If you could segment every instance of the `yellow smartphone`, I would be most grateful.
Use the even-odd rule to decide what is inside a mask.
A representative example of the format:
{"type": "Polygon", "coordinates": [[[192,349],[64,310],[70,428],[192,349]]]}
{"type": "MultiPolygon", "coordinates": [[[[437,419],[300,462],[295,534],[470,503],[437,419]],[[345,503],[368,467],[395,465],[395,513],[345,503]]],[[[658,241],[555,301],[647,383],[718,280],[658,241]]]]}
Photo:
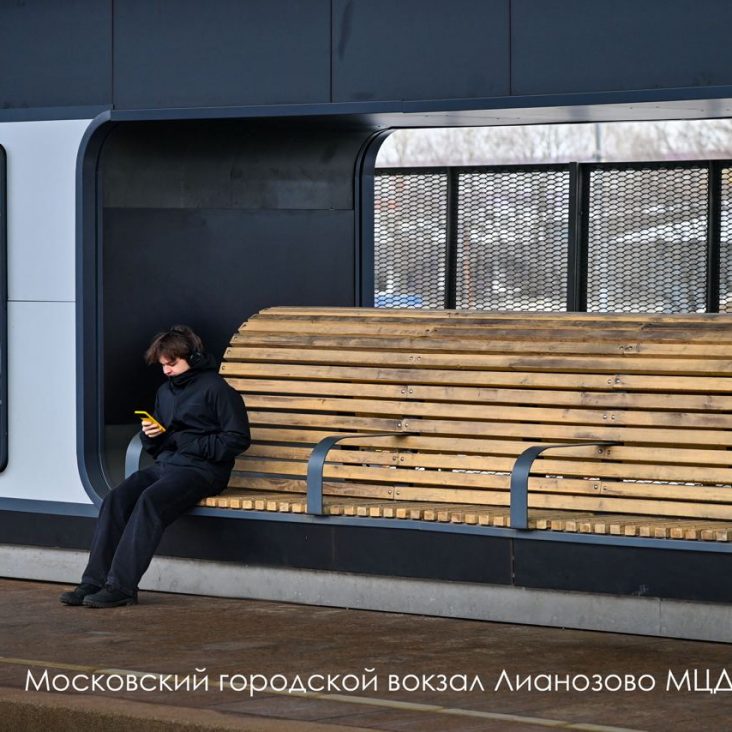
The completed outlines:
{"type": "Polygon", "coordinates": [[[135,410],[135,414],[140,416],[141,420],[149,421],[160,428],[165,433],[166,429],[162,424],[146,411],[142,410],[135,410]]]}

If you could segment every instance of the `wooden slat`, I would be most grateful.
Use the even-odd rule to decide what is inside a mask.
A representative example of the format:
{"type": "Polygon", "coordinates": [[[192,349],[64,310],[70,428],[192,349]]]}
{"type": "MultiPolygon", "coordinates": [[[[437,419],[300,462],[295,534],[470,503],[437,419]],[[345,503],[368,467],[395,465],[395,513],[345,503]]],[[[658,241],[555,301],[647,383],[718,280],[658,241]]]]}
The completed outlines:
{"type": "Polygon", "coordinates": [[[686,392],[697,392],[701,394],[732,394],[732,378],[708,376],[702,377],[689,376],[628,374],[620,372],[612,374],[575,374],[570,382],[566,373],[541,373],[505,371],[484,371],[404,368],[375,368],[361,365],[351,366],[265,362],[223,362],[220,368],[221,374],[226,377],[263,376],[269,378],[340,380],[358,382],[464,386],[546,388],[550,389],[661,392],[665,393],[686,392]]]}
{"type": "MultiPolygon", "coordinates": [[[[354,318],[347,319],[339,317],[328,320],[254,320],[244,323],[231,340],[232,345],[252,335],[265,334],[282,334],[319,336],[333,334],[356,336],[389,337],[397,335],[407,337],[484,337],[495,341],[558,340],[564,342],[582,342],[587,340],[588,323],[567,324],[560,320],[539,322],[503,321],[451,321],[448,327],[438,318],[431,321],[376,322],[372,319],[354,318]]],[[[624,345],[635,343],[685,344],[690,342],[688,323],[671,327],[667,324],[622,323],[618,322],[606,323],[598,321],[592,324],[592,341],[624,345]]],[[[732,342],[732,334],[727,323],[694,323],[693,346],[707,343],[724,344],[732,342]]]]}
{"type": "MultiPolygon", "coordinates": [[[[597,447],[578,443],[577,447],[564,449],[555,453],[545,453],[556,459],[600,459],[657,464],[678,464],[708,466],[731,466],[732,452],[718,446],[712,446],[708,449],[698,448],[671,448],[617,445],[597,447]]],[[[365,433],[362,438],[352,438],[340,444],[352,447],[372,447],[376,449],[413,450],[421,452],[436,452],[483,455],[506,455],[515,457],[530,446],[542,444],[541,440],[516,440],[462,437],[404,436],[374,438],[365,433]]],[[[303,428],[273,428],[254,426],[251,433],[255,442],[264,444],[288,442],[313,447],[318,441],[337,433],[333,431],[303,428]]]]}
{"type": "Polygon", "coordinates": [[[562,442],[575,440],[584,441],[604,441],[685,446],[689,445],[732,446],[732,432],[728,430],[714,430],[700,429],[686,430],[658,429],[638,427],[589,426],[566,424],[536,424],[508,422],[421,419],[416,417],[394,419],[308,413],[251,411],[249,415],[252,424],[263,426],[283,425],[309,427],[320,427],[334,430],[373,431],[413,432],[422,434],[468,436],[483,436],[540,439],[562,442]]]}
{"type": "Polygon", "coordinates": [[[372,320],[413,320],[436,319],[442,322],[456,320],[473,320],[478,321],[497,320],[526,322],[527,320],[542,321],[555,321],[583,323],[600,323],[617,322],[663,324],[677,324],[707,322],[711,323],[728,321],[729,316],[725,314],[656,314],[612,313],[559,313],[551,311],[543,311],[527,313],[518,313],[514,311],[497,311],[483,312],[472,310],[414,309],[380,308],[278,306],[261,310],[254,318],[333,318],[366,318],[372,320]]]}
{"type": "MultiPolygon", "coordinates": [[[[702,466],[645,464],[602,461],[589,461],[564,457],[563,459],[540,458],[535,461],[532,468],[533,474],[544,474],[589,477],[723,484],[732,484],[732,468],[717,468],[702,466]]],[[[328,463],[393,466],[401,468],[421,468],[466,471],[487,470],[510,473],[515,463],[516,457],[489,456],[449,455],[438,453],[412,453],[400,451],[386,451],[333,449],[328,456],[328,463]]],[[[236,469],[240,471],[255,471],[262,461],[255,458],[271,458],[279,462],[287,460],[300,461],[303,471],[312,449],[283,446],[267,446],[255,445],[236,460],[236,469]]],[[[732,454],[728,454],[728,460],[732,462],[732,454]]]]}
{"type": "MultiPolygon", "coordinates": [[[[573,498],[571,506],[577,510],[589,510],[595,512],[620,513],[642,513],[661,516],[681,516],[703,518],[713,518],[727,520],[732,520],[732,506],[727,505],[682,503],[672,501],[628,500],[597,498],[587,498],[579,496],[573,498]]],[[[557,498],[554,494],[538,495],[532,500],[530,495],[529,505],[539,508],[567,508],[566,499],[557,498]]]]}
{"type": "Polygon", "coordinates": [[[243,394],[248,406],[252,397],[260,394],[285,395],[307,395],[351,397],[459,403],[494,404],[557,405],[623,409],[657,409],[712,412],[717,411],[732,412],[732,396],[692,394],[673,394],[614,392],[601,392],[582,390],[505,389],[481,387],[405,385],[396,384],[289,380],[229,378],[228,383],[243,394]]]}
{"type": "Polygon", "coordinates": [[[584,357],[576,355],[562,357],[549,355],[518,355],[458,353],[449,353],[370,351],[343,350],[252,347],[245,348],[229,347],[225,353],[228,361],[255,361],[344,365],[363,365],[397,367],[527,371],[531,372],[607,374],[616,372],[646,374],[666,373],[675,375],[694,374],[717,375],[723,376],[732,372],[732,361],[726,358],[712,359],[696,357],[686,359],[653,357],[601,357],[594,355],[584,357]]]}
{"type": "Polygon", "coordinates": [[[512,340],[487,339],[485,332],[479,336],[469,333],[461,334],[461,339],[431,333],[420,338],[400,335],[373,337],[362,335],[343,334],[342,326],[338,334],[329,336],[305,334],[244,332],[234,337],[230,345],[232,358],[240,357],[240,353],[252,348],[269,348],[273,347],[309,349],[315,351],[322,349],[350,349],[369,354],[377,354],[386,351],[403,351],[409,353],[489,354],[552,354],[570,354],[580,356],[633,357],[718,358],[729,359],[732,355],[732,344],[715,342],[705,343],[643,343],[627,340],[623,343],[580,340],[563,341],[556,339],[555,334],[548,330],[544,337],[552,339],[512,340]]]}
{"type": "Polygon", "coordinates": [[[292,411],[347,412],[390,415],[400,419],[402,415],[475,420],[498,417],[503,421],[525,421],[545,423],[565,423],[589,425],[636,426],[664,426],[682,429],[709,428],[732,429],[732,415],[711,412],[691,413],[677,411],[601,409],[585,409],[514,406],[503,405],[499,408],[488,409],[483,405],[446,403],[397,401],[384,399],[371,399],[269,395],[263,396],[249,396],[247,404],[250,409],[286,409],[292,411]]]}

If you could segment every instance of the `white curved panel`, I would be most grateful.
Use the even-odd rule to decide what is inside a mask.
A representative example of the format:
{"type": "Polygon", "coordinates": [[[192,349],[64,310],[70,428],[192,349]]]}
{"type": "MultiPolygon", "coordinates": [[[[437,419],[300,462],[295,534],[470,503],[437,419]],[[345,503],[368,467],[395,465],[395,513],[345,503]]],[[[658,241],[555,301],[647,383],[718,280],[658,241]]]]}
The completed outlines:
{"type": "Polygon", "coordinates": [[[91,503],[80,480],[76,457],[75,303],[25,303],[9,303],[8,375],[9,379],[9,456],[7,469],[0,476],[0,496],[30,499],[91,503]]]}
{"type": "Polygon", "coordinates": [[[8,360],[9,456],[7,469],[0,474],[0,497],[90,503],[79,476],[76,457],[75,236],[76,159],[81,139],[90,120],[18,122],[0,123],[0,142],[7,154],[8,266],[8,343],[0,345],[7,348],[8,360]]]}
{"type": "Polygon", "coordinates": [[[81,139],[90,122],[86,120],[64,120],[58,121],[11,122],[0,123],[0,144],[6,149],[7,159],[8,248],[8,288],[10,300],[37,301],[73,301],[75,297],[75,181],[76,159],[81,139]]]}

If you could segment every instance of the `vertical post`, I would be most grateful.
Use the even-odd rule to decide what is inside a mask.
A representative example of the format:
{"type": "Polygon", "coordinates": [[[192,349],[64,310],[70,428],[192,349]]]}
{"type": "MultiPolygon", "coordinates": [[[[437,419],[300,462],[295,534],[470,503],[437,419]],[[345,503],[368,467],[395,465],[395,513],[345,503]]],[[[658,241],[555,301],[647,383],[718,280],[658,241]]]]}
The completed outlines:
{"type": "Polygon", "coordinates": [[[587,166],[572,162],[569,166],[570,181],[569,186],[568,231],[567,301],[567,311],[585,312],[587,308],[588,235],[589,207],[589,171],[587,166]]]}
{"type": "Polygon", "coordinates": [[[459,170],[451,166],[447,171],[447,194],[446,239],[445,282],[445,309],[455,309],[457,300],[457,260],[458,238],[458,207],[459,203],[458,178],[459,170]]]}
{"type": "Polygon", "coordinates": [[[354,201],[356,208],[355,224],[354,279],[354,305],[361,307],[374,307],[375,255],[375,236],[374,232],[375,220],[375,164],[379,149],[393,130],[385,130],[370,136],[363,144],[356,161],[356,167],[354,201]]]}
{"type": "Polygon", "coordinates": [[[720,297],[721,255],[721,202],[722,188],[721,184],[722,168],[720,162],[710,161],[708,165],[707,235],[706,288],[706,311],[712,313],[719,312],[720,297]]]}

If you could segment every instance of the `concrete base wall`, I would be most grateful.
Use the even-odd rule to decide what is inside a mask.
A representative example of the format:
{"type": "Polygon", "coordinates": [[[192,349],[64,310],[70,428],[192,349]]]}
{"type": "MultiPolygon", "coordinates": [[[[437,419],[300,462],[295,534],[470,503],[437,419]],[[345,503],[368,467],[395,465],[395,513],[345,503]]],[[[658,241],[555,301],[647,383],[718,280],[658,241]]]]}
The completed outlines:
{"type": "MultiPolygon", "coordinates": [[[[140,590],[264,600],[501,622],[722,642],[732,642],[732,605],[690,602],[674,600],[531,589],[494,585],[420,580],[294,569],[277,569],[228,563],[155,557],[140,584],[140,590]]],[[[77,584],[87,561],[87,552],[0,544],[0,576],[77,584]]]]}

